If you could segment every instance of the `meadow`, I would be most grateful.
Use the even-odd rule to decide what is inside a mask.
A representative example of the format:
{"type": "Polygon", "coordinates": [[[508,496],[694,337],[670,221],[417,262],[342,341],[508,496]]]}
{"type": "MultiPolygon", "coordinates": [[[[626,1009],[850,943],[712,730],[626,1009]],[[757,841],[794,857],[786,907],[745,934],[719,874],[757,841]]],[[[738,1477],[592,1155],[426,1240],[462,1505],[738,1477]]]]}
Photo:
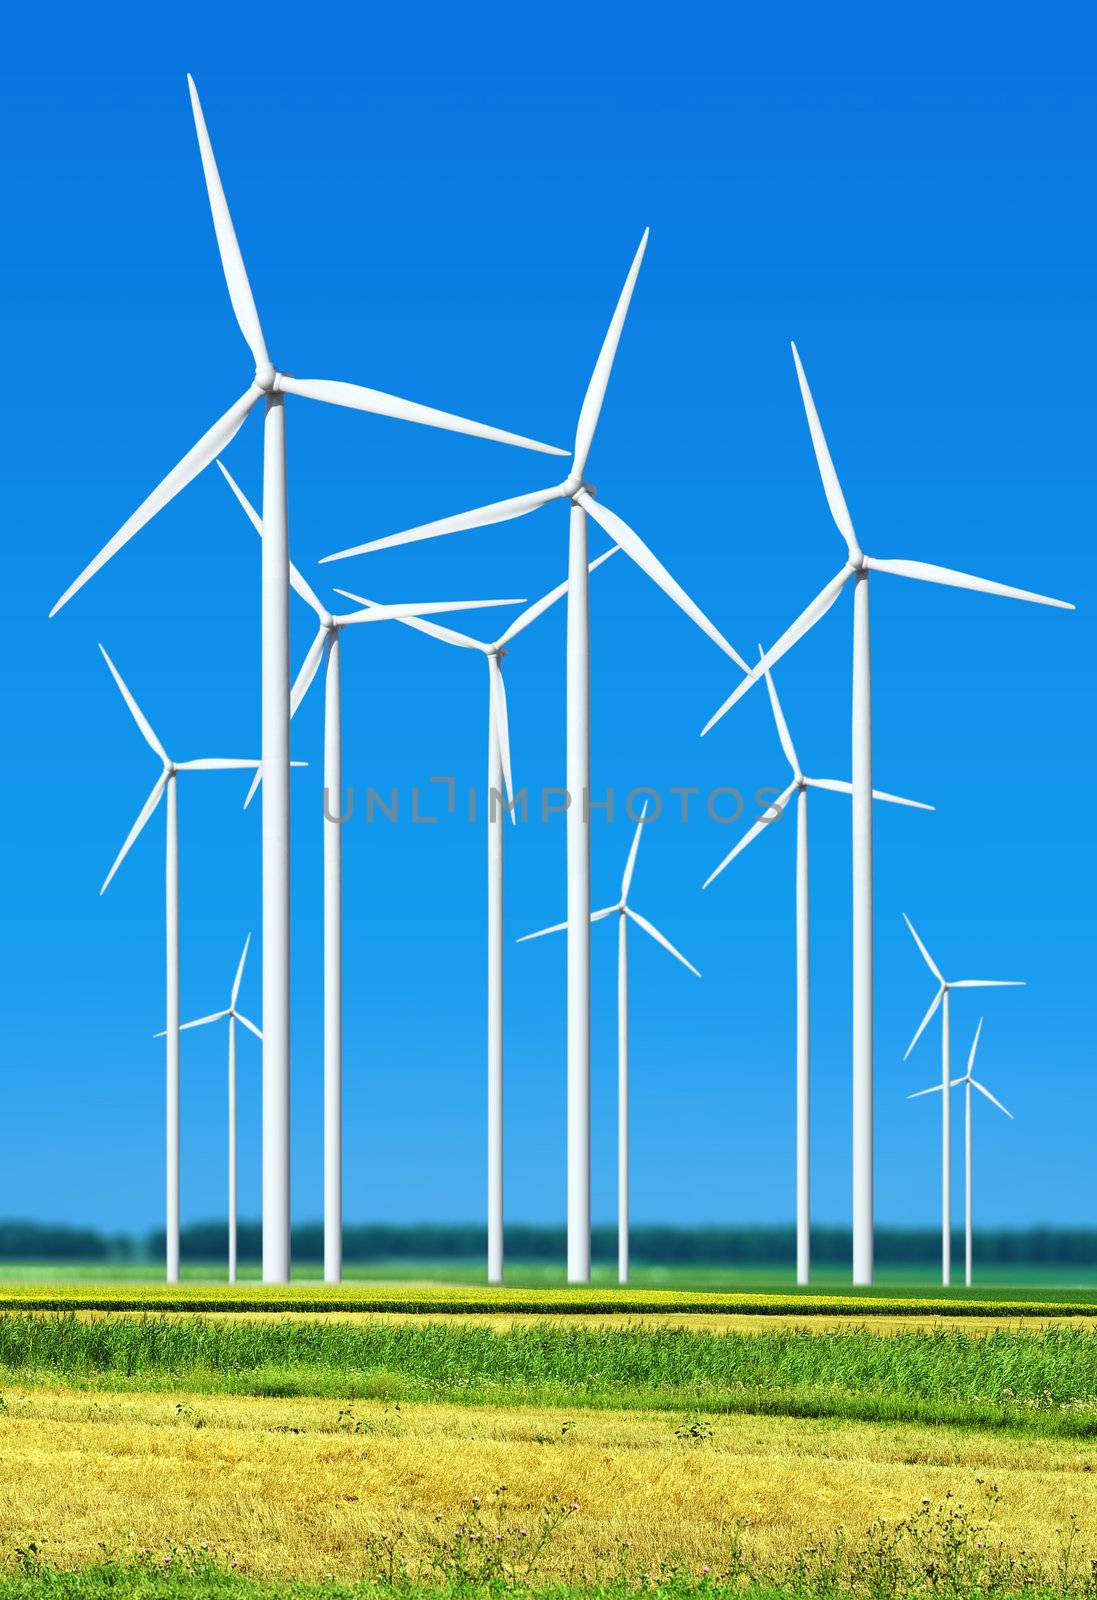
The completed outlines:
{"type": "Polygon", "coordinates": [[[0,1596],[355,1596],[512,1594],[542,1597],[743,1594],[762,1600],[915,1597],[1097,1596],[1097,1296],[1034,1284],[966,1296],[893,1283],[871,1295],[774,1293],[756,1280],[721,1293],[702,1283],[572,1291],[549,1279],[488,1291],[482,1285],[408,1280],[274,1290],[190,1280],[175,1290],[140,1281],[46,1280],[0,1283],[0,1596]]]}

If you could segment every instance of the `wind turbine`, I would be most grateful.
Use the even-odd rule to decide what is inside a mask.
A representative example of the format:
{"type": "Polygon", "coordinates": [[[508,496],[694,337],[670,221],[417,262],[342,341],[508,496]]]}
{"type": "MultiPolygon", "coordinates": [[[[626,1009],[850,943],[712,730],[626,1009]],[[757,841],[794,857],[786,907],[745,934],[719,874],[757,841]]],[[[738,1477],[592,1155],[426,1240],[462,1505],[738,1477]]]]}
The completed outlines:
{"type": "MultiPolygon", "coordinates": [[[[951,1038],[950,993],[952,989],[1024,986],[1024,980],[988,980],[980,979],[946,980],[905,912],[904,919],[929,969],[940,984],[902,1059],[906,1061],[925,1028],[940,1006],[942,1014],[942,1063],[941,1088],[946,1091],[951,1078],[951,1038]]],[[[942,1098],[942,1284],[949,1286],[951,1274],[951,1102],[949,1093],[944,1092],[942,1098]]]]}
{"type": "MultiPolygon", "coordinates": [[[[289,562],[289,584],[317,616],[318,629],[290,693],[289,712],[291,720],[308,690],[326,651],[324,763],[324,1281],[337,1284],[342,1278],[342,826],[341,632],[348,626],[523,603],[515,599],[412,603],[384,605],[363,602],[363,609],[336,616],[325,607],[294,564],[289,562]]],[[[217,461],[224,478],[257,532],[263,536],[262,519],[223,463],[217,461]]],[[[263,774],[258,769],[244,804],[249,804],[263,774]]]]}
{"type": "MultiPolygon", "coordinates": [[[[808,828],[808,792],[811,788],[852,795],[852,784],[841,780],[812,778],[804,776],[769,669],[765,669],[766,682],[779,740],[792,774],[792,781],[707,878],[702,888],[707,888],[740,853],[773,822],[779,819],[795,794],[797,810],[796,869],[796,1235],[797,1282],[802,1285],[810,1282],[810,938],[808,828]]],[[[934,810],[932,806],[874,789],[873,799],[919,809],[934,810]]]]}
{"type": "MultiPolygon", "coordinates": [[[[406,619],[406,625],[450,645],[482,652],[488,669],[488,792],[487,815],[488,869],[488,1115],[488,1282],[503,1282],[504,1256],[504,831],[501,800],[504,785],[512,822],[516,821],[511,771],[508,712],[502,662],[508,644],[568,592],[566,580],[518,615],[498,639],[487,642],[429,622],[406,619]]],[[[588,565],[591,573],[617,551],[615,545],[588,565]]],[[[335,592],[366,606],[374,603],[344,590],[335,592]]]]}
{"type": "Polygon", "coordinates": [[[566,782],[570,802],[567,810],[568,942],[567,970],[568,1216],[567,1268],[569,1282],[590,1281],[590,858],[590,681],[587,517],[592,517],[614,541],[745,673],[746,663],[629,525],[594,498],[595,491],[584,477],[620,337],[649,237],[645,230],[622,290],[592,374],[579,415],[570,474],[560,483],[340,551],[322,559],[327,562],[519,518],[556,499],[569,504],[569,575],[566,661],[567,707],[566,782]]]}
{"type": "MultiPolygon", "coordinates": [[[[1013,1121],[1013,1114],[981,1083],[973,1078],[972,1071],[984,1019],[980,1017],[969,1055],[966,1072],[963,1077],[952,1080],[950,1087],[965,1085],[965,1284],[971,1288],[972,1278],[972,1100],[971,1092],[973,1088],[982,1094],[995,1106],[1013,1121]]],[[[930,1093],[942,1092],[942,1085],[936,1084],[910,1095],[908,1099],[917,1098],[930,1093]]]]}
{"type": "Polygon", "coordinates": [[[263,793],[262,860],[263,908],[263,1281],[288,1282],[290,1269],[289,1131],[289,1019],[290,997],[289,891],[289,771],[288,536],[284,396],[290,394],[558,455],[568,452],[369,388],[339,381],[299,379],[276,369],[270,358],[193,79],[188,76],[191,103],[217,243],[233,313],[255,363],[255,375],[243,394],[185,455],[90,562],[53,606],[52,617],[154,516],[225,449],[259,401],[264,401],[263,519],[265,527],[261,580],[262,756],[267,778],[263,793]]]}
{"type": "MultiPolygon", "coordinates": [[[[792,350],[815,455],[831,515],[849,550],[845,564],[764,656],[762,666],[771,668],[832,606],[849,580],[854,579],[854,621],[852,691],[853,1019],[853,1283],[867,1286],[873,1279],[873,1018],[873,908],[872,753],[869,594],[869,572],[878,572],[1071,610],[1073,604],[920,561],[875,558],[865,554],[858,542],[795,344],[792,350]]],[[[750,671],[702,730],[703,735],[759,680],[761,666],[750,671]]]]}
{"type": "Polygon", "coordinates": [[[171,1284],[179,1281],[179,904],[177,774],[187,771],[254,769],[260,764],[255,760],[213,757],[177,762],[172,759],[145,716],[102,643],[99,648],[115,682],[143,738],[162,763],[162,769],[100,889],[102,896],[134,843],[157,808],[162,797],[166,797],[165,903],[166,915],[166,1173],[166,1279],[171,1284]]]}
{"type": "MultiPolygon", "coordinates": [[[[228,1282],[233,1285],[237,1279],[237,1114],[236,1053],[236,1026],[237,1020],[261,1041],[262,1031],[236,1008],[251,936],[248,932],[231,989],[229,1008],[180,1025],[180,1032],[228,1019],[228,1282]]],[[[166,1037],[162,1031],[154,1037],[166,1037]]]]}
{"type": "MultiPolygon", "coordinates": [[[[590,913],[591,924],[616,914],[618,919],[618,985],[617,1006],[618,1028],[618,1271],[620,1284],[628,1283],[629,1273],[629,1034],[627,932],[630,919],[696,976],[702,975],[652,923],[630,906],[628,901],[648,805],[645,800],[625,865],[618,903],[590,913]]],[[[569,924],[564,922],[524,936],[517,942],[524,942],[568,929],[569,924]]]]}

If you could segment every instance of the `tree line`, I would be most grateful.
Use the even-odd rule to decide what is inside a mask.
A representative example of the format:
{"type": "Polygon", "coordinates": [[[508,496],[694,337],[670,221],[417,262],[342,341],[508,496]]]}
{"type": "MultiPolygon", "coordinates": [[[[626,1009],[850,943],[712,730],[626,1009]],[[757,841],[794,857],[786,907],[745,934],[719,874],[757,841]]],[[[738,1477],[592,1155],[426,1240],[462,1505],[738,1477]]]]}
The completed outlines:
{"type": "MultiPolygon", "coordinates": [[[[632,1259],[651,1265],[769,1266],[786,1264],[796,1253],[792,1226],[678,1226],[650,1224],[631,1228],[632,1259]]],[[[0,1261],[156,1261],[164,1256],[163,1230],[141,1235],[107,1233],[84,1227],[19,1220],[0,1221],[0,1261]]],[[[344,1232],[344,1259],[349,1263],[415,1260],[441,1263],[479,1260],[486,1252],[486,1230],[479,1224],[374,1224],[347,1225],[344,1232]]],[[[1093,1266],[1097,1261],[1097,1229],[1042,1226],[1025,1230],[989,1230],[976,1233],[976,1249],[981,1263],[1001,1265],[1093,1266]]],[[[940,1235],[936,1228],[880,1228],[876,1231],[876,1258],[880,1265],[932,1266],[939,1261],[940,1235]]],[[[512,1263],[560,1262],[565,1256],[565,1228],[515,1223],[506,1229],[506,1255],[512,1263]]],[[[191,1223],[181,1231],[181,1253],[191,1261],[220,1261],[227,1252],[227,1226],[221,1221],[191,1223]]],[[[816,1226],[812,1234],[813,1261],[821,1265],[846,1265],[850,1259],[851,1237],[849,1228],[816,1226]]],[[[316,1221],[293,1227],[293,1254],[299,1262],[323,1260],[323,1226],[316,1221]]],[[[258,1222],[241,1222],[237,1243],[241,1261],[258,1262],[261,1257],[261,1230],[258,1222]]],[[[616,1260],[616,1227],[595,1226],[591,1242],[596,1263],[616,1260]]],[[[957,1251],[963,1250],[960,1232],[955,1237],[957,1251]]]]}

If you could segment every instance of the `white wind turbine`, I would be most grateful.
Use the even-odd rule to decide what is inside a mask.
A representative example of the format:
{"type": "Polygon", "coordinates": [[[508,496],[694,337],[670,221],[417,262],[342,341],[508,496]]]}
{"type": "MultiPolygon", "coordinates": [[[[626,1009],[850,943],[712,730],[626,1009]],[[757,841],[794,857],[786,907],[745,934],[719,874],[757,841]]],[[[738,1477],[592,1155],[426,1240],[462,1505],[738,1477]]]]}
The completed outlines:
{"type": "MultiPolygon", "coordinates": [[[[289,564],[289,584],[317,616],[318,629],[290,693],[289,712],[291,720],[308,691],[326,651],[324,755],[324,1281],[337,1284],[342,1278],[342,826],[341,633],[345,627],[522,603],[516,599],[411,603],[376,605],[365,601],[354,613],[334,614],[325,607],[293,562],[289,564]]],[[[222,474],[253,526],[262,538],[262,519],[222,462],[217,461],[222,474]]],[[[263,773],[258,769],[244,804],[249,805],[263,773]]]]}
{"type": "Polygon", "coordinates": [[[204,758],[181,762],[172,761],[102,644],[98,646],[119,690],[142,736],[161,762],[163,768],[99,890],[102,895],[161,800],[166,795],[165,907],[166,913],[166,1171],[166,1279],[171,1284],[179,1280],[179,904],[177,773],[188,771],[252,769],[260,765],[255,759],[204,758]]]}
{"type": "MultiPolygon", "coordinates": [[[[181,1025],[180,1032],[228,1019],[228,1070],[227,1079],[228,1101],[228,1281],[231,1285],[237,1281],[237,1099],[236,1062],[236,1026],[237,1020],[261,1041],[262,1031],[236,1008],[251,937],[250,932],[246,938],[231,990],[229,1007],[181,1025]]],[[[162,1031],[154,1037],[166,1037],[162,1031]]]]}
{"type": "MultiPolygon", "coordinates": [[[[629,1275],[629,1044],[628,959],[627,935],[630,919],[696,976],[702,975],[652,923],[627,904],[648,807],[645,800],[625,865],[618,902],[590,914],[592,924],[616,914],[618,919],[618,983],[617,1006],[618,1030],[618,1271],[620,1284],[628,1283],[629,1275]]],[[[524,936],[517,942],[523,942],[568,929],[568,923],[564,922],[524,936]]]]}
{"type": "MultiPolygon", "coordinates": [[[[852,784],[841,780],[812,778],[804,776],[769,669],[764,672],[777,734],[792,773],[792,781],[707,878],[704,889],[771,823],[778,820],[795,794],[797,807],[796,874],[796,1243],[797,1281],[801,1285],[810,1282],[810,920],[808,839],[808,790],[813,788],[852,795],[852,784]]],[[[932,806],[874,789],[872,799],[932,811],[932,806]]]]}
{"type": "MultiPolygon", "coordinates": [[[[902,1059],[907,1060],[922,1033],[940,1007],[942,1014],[942,1053],[941,1088],[946,1091],[951,1080],[951,1035],[950,992],[954,989],[1025,986],[1024,980],[992,980],[978,979],[946,980],[905,912],[904,919],[929,969],[938,982],[939,986],[902,1059]]],[[[951,1096],[945,1091],[942,1097],[942,1284],[948,1287],[951,1277],[951,1096]]]]}
{"type": "Polygon", "coordinates": [[[264,401],[263,518],[266,530],[261,567],[262,757],[267,776],[263,796],[262,856],[263,1062],[263,1279],[268,1282],[288,1282],[290,1267],[289,1131],[289,770],[288,539],[284,395],[290,394],[558,455],[568,452],[352,383],[296,378],[275,368],[269,355],[194,82],[188,75],[191,103],[216,237],[233,313],[255,364],[255,376],[243,394],[185,455],[92,560],[54,605],[51,617],[151,519],[226,448],[258,401],[264,401]]]}
{"type": "MultiPolygon", "coordinates": [[[[518,615],[498,639],[487,642],[430,622],[406,619],[406,625],[450,645],[482,652],[488,669],[488,792],[487,823],[488,863],[488,974],[487,1001],[488,1067],[487,1076],[488,1216],[487,1241],[488,1282],[502,1283],[504,1267],[504,828],[501,804],[495,800],[505,791],[512,822],[516,821],[511,771],[508,710],[502,664],[507,645],[568,592],[566,580],[518,615]]],[[[588,574],[603,564],[617,550],[615,545],[589,564],[588,574]]],[[[344,590],[335,592],[366,606],[374,603],[344,590]]]]}
{"type": "MultiPolygon", "coordinates": [[[[972,1088],[976,1089],[1009,1118],[1013,1121],[1013,1114],[980,1082],[973,1077],[972,1071],[983,1023],[982,1016],[978,1024],[969,1055],[966,1072],[963,1077],[951,1080],[951,1087],[965,1086],[965,1281],[967,1288],[972,1286],[972,1088]]],[[[917,1098],[930,1093],[942,1092],[942,1085],[936,1084],[910,1095],[908,1099],[917,1098]]]]}
{"type": "Polygon", "coordinates": [[[571,801],[567,811],[568,942],[567,979],[568,1046],[567,1058],[568,1280],[578,1283],[590,1281],[590,836],[588,799],[590,787],[590,680],[587,516],[593,517],[614,542],[746,673],[746,663],[629,525],[593,497],[595,492],[584,476],[620,337],[648,240],[646,229],[622,290],[592,374],[579,415],[570,475],[561,483],[343,550],[322,559],[329,561],[515,519],[557,499],[569,504],[569,573],[566,663],[567,703],[566,784],[571,801]]]}
{"type": "MultiPolygon", "coordinates": [[[[1071,610],[1072,604],[921,561],[872,558],[859,545],[795,344],[792,349],[807,420],[828,506],[849,553],[845,565],[765,654],[762,667],[771,667],[830,609],[849,580],[854,579],[854,623],[852,688],[853,1022],[853,1282],[870,1285],[873,1278],[873,873],[872,850],[872,755],[869,590],[869,572],[879,572],[1071,610]]],[[[702,729],[704,734],[758,681],[762,668],[754,668],[702,729]]]]}

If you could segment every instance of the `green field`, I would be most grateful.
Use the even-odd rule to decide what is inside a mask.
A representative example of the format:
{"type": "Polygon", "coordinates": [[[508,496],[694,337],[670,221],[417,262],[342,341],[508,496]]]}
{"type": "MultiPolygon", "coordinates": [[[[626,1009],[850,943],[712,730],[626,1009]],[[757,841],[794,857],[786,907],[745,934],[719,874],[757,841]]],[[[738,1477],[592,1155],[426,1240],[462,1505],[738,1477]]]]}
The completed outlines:
{"type": "MultiPolygon", "coordinates": [[[[752,1292],[811,1293],[822,1290],[861,1295],[885,1290],[890,1294],[941,1294],[940,1279],[916,1269],[896,1265],[878,1270],[875,1290],[852,1289],[847,1268],[817,1267],[810,1290],[797,1290],[792,1266],[634,1265],[630,1286],[752,1292]]],[[[1097,1261],[1090,1267],[993,1265],[980,1269],[971,1291],[954,1284],[948,1295],[982,1297],[992,1293],[1018,1299],[1045,1288],[1071,1292],[1071,1299],[1091,1295],[1097,1301],[1097,1261]]],[[[0,1262],[0,1283],[61,1282],[155,1283],[164,1281],[161,1263],[148,1261],[116,1262],[77,1261],[36,1262],[0,1262]]],[[[441,1284],[484,1284],[484,1262],[424,1259],[347,1264],[344,1275],[347,1283],[422,1282],[441,1284]]],[[[506,1284],[517,1287],[561,1287],[567,1282],[562,1265],[515,1262],[508,1264],[506,1284]]],[[[225,1267],[222,1261],[183,1262],[180,1275],[185,1283],[225,1283],[225,1267]]],[[[294,1266],[294,1282],[315,1283],[323,1278],[319,1263],[305,1262],[294,1266]]],[[[616,1268],[595,1264],[592,1280],[596,1286],[617,1289],[616,1268]]],[[[241,1283],[260,1281],[259,1265],[242,1263],[238,1273],[241,1283]]]]}
{"type": "Polygon", "coordinates": [[[612,1281],[570,1290],[555,1272],[518,1272],[504,1290],[485,1289],[478,1274],[404,1263],[333,1289],[303,1279],[288,1289],[226,1286],[212,1267],[167,1290],[154,1271],[8,1270],[0,1284],[0,1595],[273,1599],[315,1595],[420,1600],[436,1594],[616,1600],[639,1592],[674,1600],[714,1594],[768,1600],[881,1600],[1097,1597],[1097,1288],[1029,1280],[965,1293],[891,1276],[870,1293],[823,1281],[798,1294],[783,1276],[651,1272],[621,1291],[612,1281]]]}

